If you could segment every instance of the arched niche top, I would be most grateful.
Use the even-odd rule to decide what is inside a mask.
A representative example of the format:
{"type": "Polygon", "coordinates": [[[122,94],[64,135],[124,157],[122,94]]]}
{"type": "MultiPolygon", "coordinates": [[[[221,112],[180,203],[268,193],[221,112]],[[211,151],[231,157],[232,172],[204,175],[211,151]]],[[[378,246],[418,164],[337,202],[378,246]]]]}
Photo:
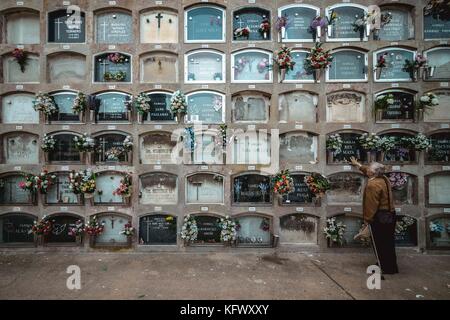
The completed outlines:
{"type": "Polygon", "coordinates": [[[131,136],[131,134],[127,132],[118,130],[100,130],[102,131],[93,132],[92,135],[93,138],[97,138],[106,135],[118,135],[126,137],[127,136],[131,136]]]}
{"type": "Polygon", "coordinates": [[[417,93],[418,92],[412,89],[400,87],[398,88],[394,88],[384,89],[381,91],[375,92],[374,95],[377,96],[388,93],[397,92],[401,92],[413,95],[416,95],[417,93]]]}
{"type": "Polygon", "coordinates": [[[448,28],[450,27],[450,19],[447,8],[446,9],[447,2],[443,1],[439,3],[435,3],[429,2],[423,9],[423,38],[426,40],[446,40],[450,37],[450,33],[448,28]]]}
{"type": "Polygon", "coordinates": [[[384,135],[399,134],[403,134],[412,136],[417,134],[418,132],[413,130],[405,129],[385,129],[387,130],[383,130],[375,134],[380,135],[384,135]]]}
{"type": "Polygon", "coordinates": [[[52,136],[56,137],[60,135],[66,135],[81,136],[82,134],[78,132],[65,130],[57,130],[59,131],[54,131],[47,133],[48,136],[52,136]]]}
{"type": "Polygon", "coordinates": [[[21,8],[12,8],[2,11],[2,13],[5,17],[6,37],[6,42],[10,44],[36,44],[40,43],[40,13],[38,10],[26,7],[25,8],[19,7],[21,8]]]}
{"type": "Polygon", "coordinates": [[[95,216],[98,218],[110,215],[119,216],[129,220],[130,221],[132,221],[132,216],[124,212],[114,211],[100,211],[100,212],[93,214],[90,215],[87,219],[91,218],[95,216]]]}
{"type": "Polygon", "coordinates": [[[85,217],[76,212],[72,211],[60,211],[56,212],[53,212],[49,214],[47,214],[47,219],[51,219],[55,217],[62,216],[68,216],[76,218],[82,221],[86,220],[85,219],[85,217]]]}
{"type": "Polygon", "coordinates": [[[212,43],[217,42],[225,42],[226,26],[226,12],[225,7],[217,4],[195,4],[185,8],[184,15],[185,27],[185,43],[195,43],[208,42],[212,43]],[[197,28],[193,27],[197,25],[197,28]],[[202,26],[199,29],[198,26],[202,26]]]}
{"type": "Polygon", "coordinates": [[[369,133],[367,131],[359,129],[340,129],[335,131],[329,132],[325,135],[329,136],[334,134],[349,133],[357,134],[361,135],[365,133],[369,133]]]}
{"type": "Polygon", "coordinates": [[[100,91],[98,92],[93,94],[93,96],[97,98],[101,98],[102,96],[112,94],[116,95],[121,96],[131,97],[132,94],[122,91],[100,91]]]}

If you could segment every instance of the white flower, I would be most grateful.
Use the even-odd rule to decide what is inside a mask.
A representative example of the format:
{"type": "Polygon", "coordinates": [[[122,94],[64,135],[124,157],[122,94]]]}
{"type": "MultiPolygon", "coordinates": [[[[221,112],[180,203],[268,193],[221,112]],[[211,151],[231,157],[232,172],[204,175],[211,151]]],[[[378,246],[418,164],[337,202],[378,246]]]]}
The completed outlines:
{"type": "Polygon", "coordinates": [[[429,102],[430,100],[431,99],[427,96],[422,96],[420,99],[420,101],[425,102],[429,102]]]}

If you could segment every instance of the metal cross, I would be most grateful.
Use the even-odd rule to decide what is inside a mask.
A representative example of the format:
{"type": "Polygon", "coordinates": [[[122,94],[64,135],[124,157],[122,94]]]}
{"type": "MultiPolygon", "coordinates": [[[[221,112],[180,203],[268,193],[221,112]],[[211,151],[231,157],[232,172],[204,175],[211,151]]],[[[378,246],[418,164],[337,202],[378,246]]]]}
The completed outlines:
{"type": "Polygon", "coordinates": [[[161,25],[161,19],[164,17],[160,14],[162,13],[158,13],[156,16],[156,17],[158,20],[158,29],[160,29],[161,25]]]}
{"type": "Polygon", "coordinates": [[[65,23],[59,19],[61,18],[56,18],[58,19],[55,19],[54,23],[56,26],[57,36],[56,34],[58,41],[60,38],[60,24],[61,24],[65,23]]]}
{"type": "Polygon", "coordinates": [[[110,65],[109,64],[108,62],[107,64],[107,59],[102,60],[100,63],[99,62],[100,66],[103,66],[103,72],[102,75],[103,73],[103,77],[106,71],[106,66],[110,65]]]}
{"type": "Polygon", "coordinates": [[[108,23],[105,21],[100,24],[103,28],[103,40],[107,41],[106,40],[106,26],[108,26],[108,23]]]}
{"type": "Polygon", "coordinates": [[[115,219],[114,216],[111,216],[111,228],[114,229],[114,223],[115,219]]]}
{"type": "Polygon", "coordinates": [[[193,184],[196,188],[196,199],[198,202],[199,198],[199,188],[202,184],[202,182],[192,182],[192,186],[193,184]]]}

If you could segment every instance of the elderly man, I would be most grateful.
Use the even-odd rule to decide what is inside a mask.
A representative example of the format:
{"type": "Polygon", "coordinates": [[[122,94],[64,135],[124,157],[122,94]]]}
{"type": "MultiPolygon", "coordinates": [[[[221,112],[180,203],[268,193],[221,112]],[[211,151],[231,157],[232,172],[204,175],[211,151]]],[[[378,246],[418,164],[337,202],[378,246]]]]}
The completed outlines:
{"type": "Polygon", "coordinates": [[[393,203],[392,191],[389,180],[384,175],[385,169],[384,165],[376,162],[371,163],[369,166],[363,166],[353,157],[350,158],[352,165],[356,166],[368,177],[368,181],[364,191],[363,200],[363,214],[365,223],[369,224],[372,237],[374,250],[381,268],[383,274],[393,274],[398,273],[398,269],[395,248],[395,241],[394,237],[396,221],[395,210],[393,203]]]}

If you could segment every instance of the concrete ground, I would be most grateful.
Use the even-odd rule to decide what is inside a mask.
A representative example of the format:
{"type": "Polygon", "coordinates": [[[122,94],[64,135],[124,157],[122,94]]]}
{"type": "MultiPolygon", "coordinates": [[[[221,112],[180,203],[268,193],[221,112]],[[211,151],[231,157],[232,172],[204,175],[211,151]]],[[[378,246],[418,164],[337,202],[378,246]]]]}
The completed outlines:
{"type": "Polygon", "coordinates": [[[373,255],[366,253],[280,253],[276,256],[273,252],[207,253],[69,253],[54,252],[26,253],[6,253],[0,253],[0,299],[413,299],[450,299],[450,256],[401,253],[398,259],[401,273],[397,275],[386,275],[380,290],[369,290],[366,286],[366,267],[374,262],[373,255]],[[67,275],[66,268],[70,265],[78,265],[81,269],[81,290],[68,290],[66,286],[67,275]]]}

